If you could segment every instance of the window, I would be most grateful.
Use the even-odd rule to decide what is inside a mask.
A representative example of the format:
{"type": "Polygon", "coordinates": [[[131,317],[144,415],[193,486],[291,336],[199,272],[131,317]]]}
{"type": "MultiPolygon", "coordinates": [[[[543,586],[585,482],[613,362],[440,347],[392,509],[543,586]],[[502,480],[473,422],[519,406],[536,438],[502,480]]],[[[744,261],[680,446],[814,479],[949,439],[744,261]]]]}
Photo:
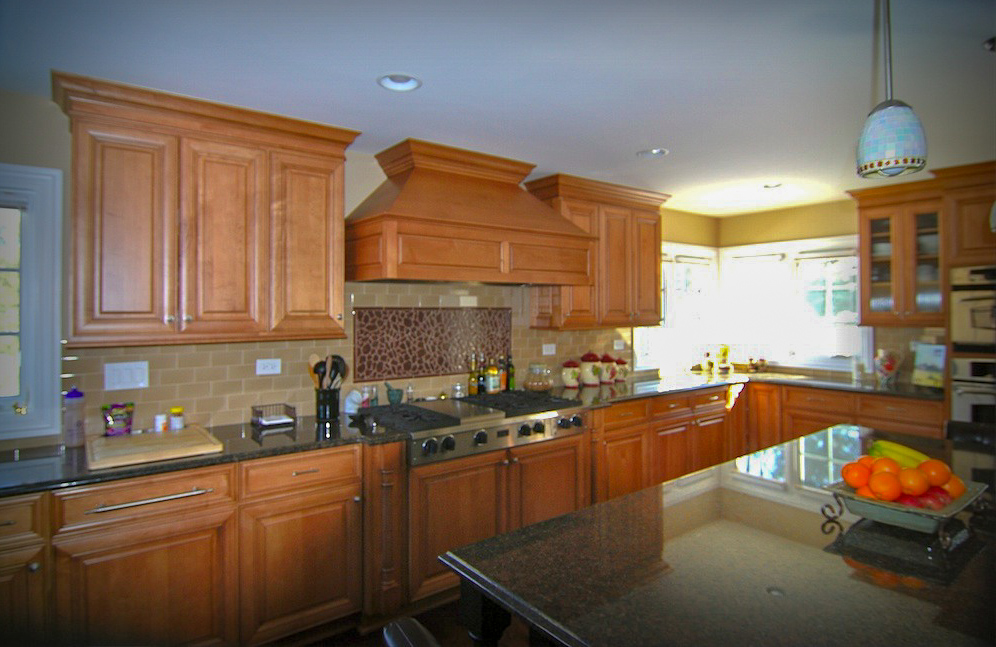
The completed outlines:
{"type": "Polygon", "coordinates": [[[816,488],[825,486],[840,480],[842,466],[857,459],[861,454],[861,442],[858,427],[851,425],[839,425],[818,433],[809,435],[801,439],[798,456],[799,480],[801,485],[816,488]]]}
{"type": "Polygon", "coordinates": [[[62,178],[59,170],[0,164],[0,440],[59,433],[60,425],[59,338],[60,304],[62,178]]]}
{"type": "Polygon", "coordinates": [[[723,334],[731,347],[731,356],[740,361],[762,357],[773,363],[791,366],[848,370],[851,356],[860,356],[866,365],[871,365],[872,342],[871,329],[858,327],[858,266],[855,236],[838,237],[726,248],[720,253],[720,284],[724,311],[737,314],[723,334]]]}
{"type": "Polygon", "coordinates": [[[718,283],[716,250],[706,247],[665,242],[662,246],[662,326],[634,328],[634,369],[661,368],[666,371],[687,369],[698,361],[704,351],[713,341],[710,327],[715,323],[714,305],[718,283]]]}

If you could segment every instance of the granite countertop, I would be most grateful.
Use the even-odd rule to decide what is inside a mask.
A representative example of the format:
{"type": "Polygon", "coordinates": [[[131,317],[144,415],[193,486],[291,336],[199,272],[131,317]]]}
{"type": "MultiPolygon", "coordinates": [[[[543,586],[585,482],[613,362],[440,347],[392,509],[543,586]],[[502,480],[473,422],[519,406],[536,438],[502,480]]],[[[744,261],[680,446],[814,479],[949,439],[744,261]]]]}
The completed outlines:
{"type": "MultiPolygon", "coordinates": [[[[993,643],[996,581],[996,539],[990,531],[977,531],[946,568],[917,566],[907,555],[908,541],[929,541],[931,536],[904,530],[886,540],[874,538],[875,555],[829,550],[842,542],[867,546],[867,520],[856,523],[844,532],[825,526],[818,498],[787,501],[774,494],[762,495],[744,485],[748,478],[733,476],[731,463],[718,468],[654,487],[450,551],[440,559],[488,597],[562,644],[574,646],[709,645],[976,645],[993,643]]],[[[921,562],[929,561],[923,547],[914,552],[921,562]]]]}
{"type": "Polygon", "coordinates": [[[348,415],[342,414],[334,424],[317,423],[315,417],[299,417],[294,428],[282,431],[273,430],[261,435],[255,427],[248,423],[210,427],[209,431],[223,444],[223,450],[217,453],[97,470],[87,469],[84,447],[64,448],[57,446],[0,452],[0,496],[6,496],[194,468],[338,446],[362,442],[368,444],[396,442],[407,438],[407,434],[384,429],[375,433],[363,433],[349,425],[348,415]]]}
{"type": "Polygon", "coordinates": [[[849,379],[820,378],[788,373],[767,372],[763,373],[731,373],[723,375],[688,372],[666,376],[636,376],[613,384],[576,388],[554,388],[554,394],[564,398],[577,400],[587,406],[603,406],[618,402],[664,394],[695,390],[709,387],[758,382],[839,390],[851,392],[938,401],[944,401],[944,389],[904,384],[886,386],[880,385],[874,380],[853,381],[849,379]]]}

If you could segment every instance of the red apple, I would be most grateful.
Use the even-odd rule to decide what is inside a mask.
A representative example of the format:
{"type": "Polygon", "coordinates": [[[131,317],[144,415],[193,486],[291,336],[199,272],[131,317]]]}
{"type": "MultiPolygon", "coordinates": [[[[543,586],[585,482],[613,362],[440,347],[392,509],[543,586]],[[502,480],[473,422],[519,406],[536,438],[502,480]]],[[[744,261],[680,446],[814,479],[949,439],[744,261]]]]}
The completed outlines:
{"type": "Polygon", "coordinates": [[[932,486],[922,495],[918,497],[924,507],[935,510],[939,510],[950,504],[952,500],[950,495],[943,488],[936,486],[932,486]]]}
{"type": "Polygon", "coordinates": [[[920,501],[919,497],[914,496],[907,494],[902,494],[896,499],[892,502],[919,508],[924,507],[924,504],[920,501]]]}

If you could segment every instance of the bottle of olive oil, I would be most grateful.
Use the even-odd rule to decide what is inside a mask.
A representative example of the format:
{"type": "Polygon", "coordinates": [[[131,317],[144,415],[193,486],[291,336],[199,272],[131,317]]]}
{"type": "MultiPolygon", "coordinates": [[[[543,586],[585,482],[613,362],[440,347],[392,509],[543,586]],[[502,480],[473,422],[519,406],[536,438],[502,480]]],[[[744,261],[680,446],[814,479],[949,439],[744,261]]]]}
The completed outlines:
{"type": "Polygon", "coordinates": [[[516,388],[515,379],[515,369],[510,351],[507,357],[507,362],[506,369],[507,375],[506,390],[513,390],[516,388]]]}
{"type": "Polygon", "coordinates": [[[488,361],[486,372],[486,392],[489,394],[494,394],[499,392],[500,388],[500,380],[499,371],[496,362],[492,356],[488,361]]]}
{"type": "Polygon", "coordinates": [[[476,366],[476,358],[473,352],[471,353],[469,361],[469,367],[467,391],[468,395],[476,395],[478,392],[478,374],[476,366]]]}

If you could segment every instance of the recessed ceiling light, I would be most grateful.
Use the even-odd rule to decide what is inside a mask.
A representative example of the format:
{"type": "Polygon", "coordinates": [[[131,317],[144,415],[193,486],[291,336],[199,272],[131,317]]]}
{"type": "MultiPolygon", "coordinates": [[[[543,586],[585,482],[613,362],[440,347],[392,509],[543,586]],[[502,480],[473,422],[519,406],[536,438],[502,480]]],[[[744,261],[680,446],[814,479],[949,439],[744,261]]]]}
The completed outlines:
{"type": "Polygon", "coordinates": [[[642,150],[636,153],[638,157],[651,158],[661,158],[669,154],[669,150],[665,148],[653,148],[651,149],[642,150]]]}
{"type": "Polygon", "coordinates": [[[768,183],[763,185],[763,188],[768,189],[774,189],[782,187],[782,183],[778,182],[774,182],[776,183],[768,183]]]}
{"type": "Polygon", "coordinates": [[[392,91],[401,92],[406,92],[414,90],[421,86],[421,81],[417,78],[406,74],[398,73],[383,75],[377,79],[378,84],[384,88],[392,91]]]}

